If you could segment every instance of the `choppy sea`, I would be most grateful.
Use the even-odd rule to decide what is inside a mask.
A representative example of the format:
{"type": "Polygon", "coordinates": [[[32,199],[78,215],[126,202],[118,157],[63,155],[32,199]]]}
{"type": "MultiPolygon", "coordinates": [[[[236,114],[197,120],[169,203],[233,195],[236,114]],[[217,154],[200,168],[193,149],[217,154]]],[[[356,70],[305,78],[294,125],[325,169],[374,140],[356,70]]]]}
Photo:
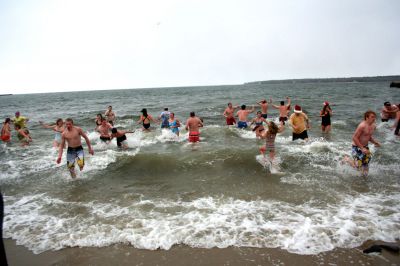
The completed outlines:
{"type": "MultiPolygon", "coordinates": [[[[168,249],[178,244],[204,248],[236,246],[241,247],[276,247],[300,254],[316,254],[339,247],[348,248],[357,246],[369,239],[391,241],[400,238],[400,140],[393,135],[392,122],[381,123],[378,115],[375,137],[383,145],[380,149],[371,145],[373,157],[368,178],[362,178],[356,170],[340,163],[343,157],[350,154],[352,134],[368,109],[379,112],[385,101],[400,102],[400,90],[381,83],[358,83],[257,84],[224,86],[164,88],[18,95],[0,97],[0,113],[3,120],[18,111],[30,119],[28,124],[33,140],[31,146],[19,147],[14,131],[12,144],[0,144],[0,183],[5,202],[4,237],[13,239],[36,253],[70,247],[101,247],[121,243],[144,249],[168,249]],[[276,138],[277,158],[283,174],[272,174],[257,162],[258,149],[263,143],[250,131],[226,126],[222,115],[227,103],[252,105],[264,98],[272,98],[276,105],[287,96],[292,97],[292,106],[299,103],[311,119],[310,142],[292,141],[290,127],[276,138]],[[53,124],[58,117],[65,119],[69,117],[88,134],[95,151],[94,157],[88,154],[86,144],[86,166],[73,181],[66,168],[64,154],[62,164],[56,165],[57,152],[52,146],[54,132],[40,127],[38,120],[53,124]],[[178,138],[167,130],[162,130],[154,124],[150,133],[144,133],[136,123],[142,108],[147,108],[150,114],[157,117],[166,106],[184,123],[192,110],[204,120],[205,127],[201,129],[201,143],[194,145],[188,144],[185,129],[178,138]],[[127,135],[129,150],[120,150],[114,141],[108,145],[100,142],[94,128],[94,120],[97,113],[104,113],[108,105],[112,105],[117,117],[116,126],[121,129],[136,129],[135,133],[127,135]],[[321,134],[319,112],[324,101],[330,101],[333,111],[331,134],[321,134]]],[[[279,114],[276,109],[269,108],[269,119],[277,120],[279,114]]]]}

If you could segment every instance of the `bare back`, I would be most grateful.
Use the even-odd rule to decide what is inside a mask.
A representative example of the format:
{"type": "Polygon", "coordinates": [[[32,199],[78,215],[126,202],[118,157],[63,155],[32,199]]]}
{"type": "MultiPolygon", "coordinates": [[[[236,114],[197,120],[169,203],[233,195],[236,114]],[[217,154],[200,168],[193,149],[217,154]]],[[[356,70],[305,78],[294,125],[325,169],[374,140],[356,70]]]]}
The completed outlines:
{"type": "Polygon", "coordinates": [[[253,111],[247,110],[239,110],[237,113],[237,115],[239,119],[239,121],[243,122],[247,122],[247,119],[248,115],[253,111]]]}
{"type": "Polygon", "coordinates": [[[190,131],[188,132],[199,132],[199,128],[203,126],[202,122],[201,121],[198,117],[191,117],[187,120],[186,124],[186,128],[190,131]]]}

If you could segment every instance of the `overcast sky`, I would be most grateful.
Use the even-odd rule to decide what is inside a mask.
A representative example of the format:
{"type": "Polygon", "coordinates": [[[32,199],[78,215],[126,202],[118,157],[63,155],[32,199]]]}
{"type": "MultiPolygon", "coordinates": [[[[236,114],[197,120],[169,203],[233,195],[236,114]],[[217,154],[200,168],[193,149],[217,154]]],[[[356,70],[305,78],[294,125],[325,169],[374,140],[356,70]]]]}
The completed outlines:
{"type": "Polygon", "coordinates": [[[101,1],[69,0],[65,1],[51,0],[0,0],[0,93],[22,93],[84,90],[234,84],[260,80],[300,78],[367,76],[400,74],[400,0],[275,0],[153,0],[101,1]]]}

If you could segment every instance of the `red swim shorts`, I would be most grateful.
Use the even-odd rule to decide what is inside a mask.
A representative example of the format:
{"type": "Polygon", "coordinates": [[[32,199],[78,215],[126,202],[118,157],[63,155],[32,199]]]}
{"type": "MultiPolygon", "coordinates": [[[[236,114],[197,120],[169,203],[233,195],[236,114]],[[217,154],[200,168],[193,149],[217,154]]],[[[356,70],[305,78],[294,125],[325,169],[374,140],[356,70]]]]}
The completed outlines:
{"type": "Polygon", "coordinates": [[[188,141],[191,142],[198,142],[200,141],[199,137],[200,133],[198,132],[190,132],[189,135],[188,141]]]}
{"type": "Polygon", "coordinates": [[[1,138],[2,141],[6,142],[10,140],[10,135],[2,135],[1,138]]]}
{"type": "Polygon", "coordinates": [[[228,125],[232,125],[236,124],[235,118],[233,117],[228,117],[230,118],[226,118],[226,124],[228,125]]]}

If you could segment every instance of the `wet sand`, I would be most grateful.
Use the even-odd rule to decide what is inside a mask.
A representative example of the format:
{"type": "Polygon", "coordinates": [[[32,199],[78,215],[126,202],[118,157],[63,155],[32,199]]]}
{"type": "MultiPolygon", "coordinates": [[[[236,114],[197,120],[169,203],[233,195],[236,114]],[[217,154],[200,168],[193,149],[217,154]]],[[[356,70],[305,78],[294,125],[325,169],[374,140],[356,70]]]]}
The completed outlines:
{"type": "Polygon", "coordinates": [[[9,265],[28,265],[33,266],[38,265],[42,266],[51,265],[165,265],[177,266],[198,265],[228,265],[232,266],[247,265],[365,265],[400,265],[400,258],[399,253],[395,253],[383,250],[381,254],[376,253],[368,254],[363,254],[362,250],[372,244],[371,241],[364,243],[360,248],[346,249],[336,249],[332,251],[321,253],[317,255],[301,255],[293,254],[281,249],[269,248],[239,248],[233,247],[220,249],[216,248],[209,249],[193,248],[186,246],[176,246],[168,250],[156,250],[154,251],[137,249],[129,245],[122,244],[99,248],[68,248],[58,251],[49,251],[38,254],[34,254],[25,247],[16,245],[15,241],[8,239],[4,240],[9,265]]]}

